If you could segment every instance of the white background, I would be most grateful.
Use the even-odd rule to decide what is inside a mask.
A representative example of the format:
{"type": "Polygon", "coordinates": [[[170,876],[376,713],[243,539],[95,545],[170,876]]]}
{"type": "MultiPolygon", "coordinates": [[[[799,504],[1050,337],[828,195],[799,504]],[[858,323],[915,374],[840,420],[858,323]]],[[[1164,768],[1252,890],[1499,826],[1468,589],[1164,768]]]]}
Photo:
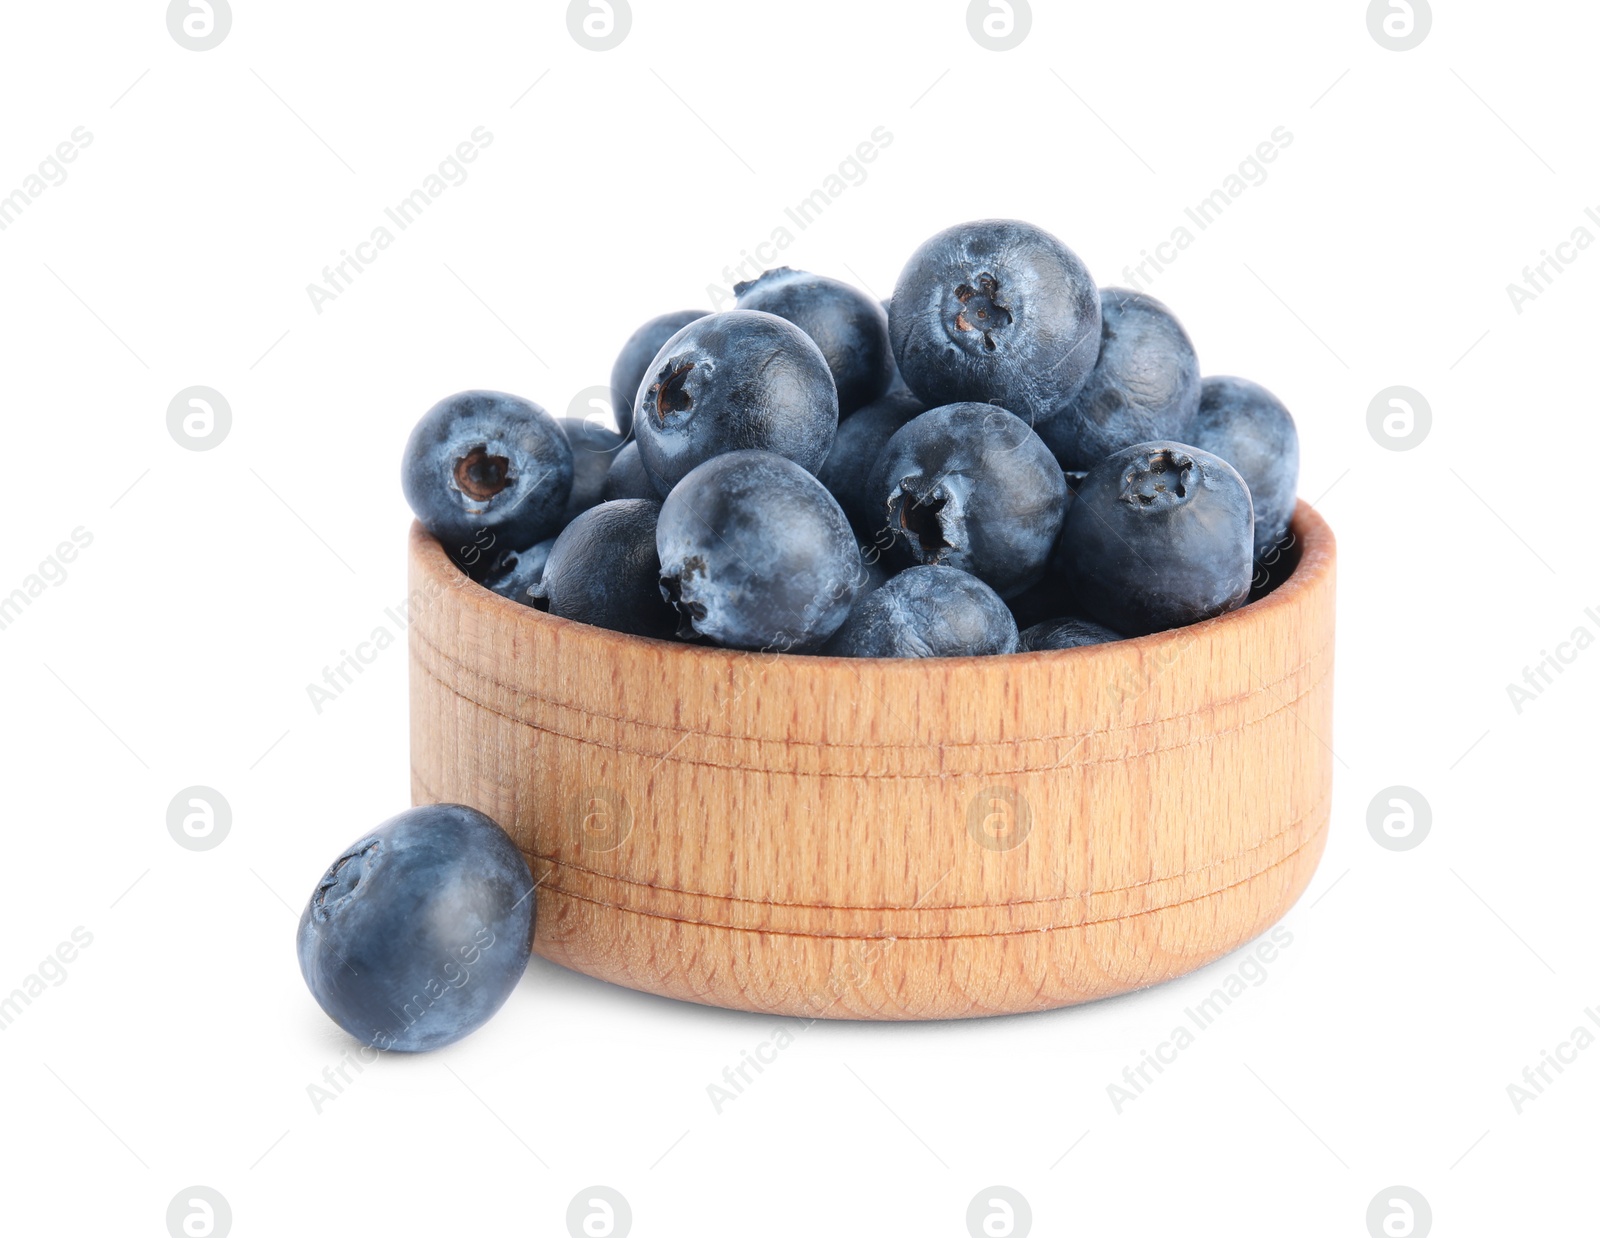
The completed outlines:
{"type": "Polygon", "coordinates": [[[4,385],[0,595],[22,585],[78,526],[94,540],[0,635],[8,860],[0,922],[0,995],[23,982],[79,925],[94,940],[0,1036],[0,1124],[8,1231],[163,1235],[173,1195],[199,1183],[227,1198],[239,1236],[318,1232],[564,1234],[567,1201],[593,1183],[623,1192],[639,1235],[965,1234],[968,1201],[998,1183],[1030,1200],[1034,1233],[1365,1234],[1372,1197],[1398,1183],[1427,1197],[1436,1234],[1591,1232],[1600,1047],[1588,1049],[1518,1114],[1506,1090],[1598,1007],[1594,706],[1600,651],[1586,650],[1519,713],[1506,687],[1580,625],[1600,634],[1594,502],[1595,249],[1517,312],[1505,287],[1600,208],[1593,124],[1593,5],[1440,4],[1419,47],[1396,53],[1370,36],[1363,3],[1037,5],[1028,37],[1005,53],[979,46],[960,3],[646,3],[615,50],[592,52],[568,34],[564,4],[235,3],[231,33],[212,51],[179,47],[158,2],[7,6],[0,43],[0,195],[17,188],[80,125],[93,143],[0,234],[0,371],[4,385]],[[705,1089],[776,1030],[775,1020],[644,997],[536,961],[501,1015],[471,1040],[427,1058],[384,1057],[317,1112],[306,1090],[352,1046],[306,994],[292,951],[298,908],[338,848],[407,803],[406,653],[398,641],[319,715],[306,689],[405,597],[399,453],[411,423],[439,397],[470,385],[515,390],[561,414],[646,316],[697,304],[879,125],[893,141],[782,258],[888,295],[903,259],[927,234],[968,217],[1020,216],[1056,232],[1110,285],[1281,125],[1293,143],[1150,288],[1187,322],[1207,372],[1250,375],[1284,397],[1302,428],[1303,483],[1341,539],[1334,820],[1328,851],[1269,974],[1119,1114],[1106,1091],[1241,959],[1151,991],[1055,1013],[955,1025],[813,1025],[719,1115],[705,1089]],[[494,138],[458,184],[320,314],[305,290],[480,125],[494,138]],[[215,450],[185,451],[167,431],[168,401],[195,383],[224,393],[233,429],[215,450]],[[227,798],[233,828],[214,850],[186,851],[167,832],[168,801],[195,783],[227,798]],[[1415,850],[1389,852],[1367,832],[1368,802],[1397,783],[1431,804],[1433,831],[1415,850]],[[1396,383],[1424,394],[1434,420],[1420,447],[1394,452],[1368,433],[1368,403],[1396,383]]]}

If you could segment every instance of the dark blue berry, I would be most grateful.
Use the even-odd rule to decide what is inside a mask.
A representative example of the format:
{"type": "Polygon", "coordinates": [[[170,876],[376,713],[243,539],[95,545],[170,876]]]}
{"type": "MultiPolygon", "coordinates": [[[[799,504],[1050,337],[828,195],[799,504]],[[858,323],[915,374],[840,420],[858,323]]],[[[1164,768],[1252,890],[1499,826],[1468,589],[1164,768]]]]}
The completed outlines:
{"type": "Polygon", "coordinates": [[[618,428],[624,438],[629,436],[633,420],[635,395],[649,365],[660,348],[680,329],[709,312],[704,310],[684,310],[660,315],[651,319],[636,329],[623,346],[614,363],[611,374],[610,387],[618,428]]]}
{"type": "Polygon", "coordinates": [[[358,1040],[385,1050],[424,1051],[450,1044],[480,1027],[500,1008],[522,976],[529,956],[535,888],[527,863],[510,838],[489,817],[467,806],[445,804],[414,808],[392,818],[345,850],[320,879],[299,922],[297,949],[301,970],[313,996],[333,1021],[358,1040]]]}
{"type": "Polygon", "coordinates": [[[493,391],[466,391],[442,400],[426,413],[411,433],[402,462],[402,490],[415,515],[448,552],[470,571],[482,572],[507,548],[528,546],[559,531],[572,487],[574,467],[571,446],[555,420],[539,406],[517,397],[493,391]]]}
{"type": "Polygon", "coordinates": [[[629,440],[617,453],[607,473],[602,490],[602,501],[611,501],[619,499],[647,499],[658,502],[661,497],[654,482],[644,468],[639,452],[637,440],[629,440]]]}
{"type": "Polygon", "coordinates": [[[1029,651],[1060,650],[1114,641],[1122,639],[1117,633],[1090,620],[1072,617],[1064,617],[1041,622],[1022,631],[1019,642],[1021,649],[1029,651]]]}
{"type": "Polygon", "coordinates": [[[497,557],[493,566],[481,582],[484,586],[499,595],[534,608],[538,596],[532,591],[539,581],[550,553],[557,539],[550,537],[525,550],[506,552],[497,557]]]}
{"type": "MultiPolygon", "coordinates": [[[[894,360],[891,344],[891,356],[892,374],[890,383],[885,394],[895,394],[901,392],[910,392],[898,367],[894,360]]],[[[883,299],[880,304],[885,313],[887,319],[892,303],[892,299],[883,299]]]]}
{"type": "Polygon", "coordinates": [[[1280,552],[1287,547],[1289,524],[1295,510],[1299,463],[1299,443],[1294,419],[1282,403],[1264,387],[1245,379],[1233,377],[1209,377],[1204,380],[1198,416],[1189,442],[1226,460],[1240,473],[1250,490],[1255,516],[1255,555],[1260,561],[1276,547],[1280,552]]]}
{"type": "Polygon", "coordinates": [[[623,437],[608,428],[580,418],[567,417],[557,420],[572,447],[574,470],[572,489],[563,517],[563,525],[567,524],[581,512],[601,502],[605,478],[624,441],[623,437]]]}
{"type": "Polygon", "coordinates": [[[844,513],[817,479],[794,462],[768,451],[737,451],[715,457],[694,469],[675,487],[663,505],[657,529],[661,592],[680,614],[679,636],[704,636],[721,645],[747,649],[806,651],[828,638],[844,620],[864,579],[860,553],[844,513]]]}
{"type": "Polygon", "coordinates": [[[765,271],[756,279],[734,285],[738,308],[773,313],[799,326],[818,346],[828,364],[836,386],[841,420],[885,393],[894,373],[894,361],[889,342],[886,312],[866,294],[838,280],[782,267],[765,271]]]}
{"type": "Polygon", "coordinates": [[[737,450],[764,450],[786,457],[812,473],[826,460],[838,422],[837,398],[828,364],[815,343],[797,326],[778,316],[757,311],[734,310],[708,315],[679,330],[656,355],[636,394],[634,428],[645,468],[664,496],[692,469],[715,456],[737,450]]]}
{"type": "Polygon", "coordinates": [[[857,595],[857,601],[866,594],[882,586],[896,573],[882,555],[876,554],[871,546],[863,544],[858,547],[864,574],[857,595]]]}
{"type": "Polygon", "coordinates": [[[1068,503],[1064,475],[1043,442],[1022,420],[994,404],[962,403],[935,408],[914,418],[889,439],[873,468],[871,490],[877,500],[880,524],[920,562],[955,567],[981,578],[1004,597],[1020,593],[1043,576],[1068,503]]]}
{"type": "Polygon", "coordinates": [[[925,410],[925,405],[907,390],[888,393],[841,422],[828,457],[816,474],[834,496],[859,531],[868,532],[883,526],[883,505],[869,491],[873,467],[883,448],[896,431],[925,410]]]}
{"type": "Polygon", "coordinates": [[[889,312],[891,342],[904,382],[930,406],[962,402],[992,402],[1012,411],[1030,425],[1038,424],[1072,399],[1094,366],[1100,339],[1100,300],[1094,283],[1078,257],[1051,234],[1021,221],[983,220],[954,226],[930,238],[913,254],[896,284],[889,312]]]}
{"type": "MultiPolygon", "coordinates": [[[[1024,590],[1005,599],[1021,630],[1056,617],[1073,613],[1075,608],[1067,581],[1057,569],[1052,547],[1052,557],[1040,579],[1024,590]]],[[[1081,472],[1068,472],[1063,474],[1067,487],[1066,509],[1069,513],[1076,496],[1076,489],[1086,475],[1081,472]]]]}
{"type": "Polygon", "coordinates": [[[1190,624],[1232,610],[1246,601],[1251,583],[1253,524],[1250,494],[1241,476],[1219,456],[1182,444],[1158,441],[1129,447],[1111,455],[1090,470],[1079,488],[1063,528],[1055,559],[1082,613],[1116,631],[1135,636],[1190,624]]]}
{"type": "MultiPolygon", "coordinates": [[[[862,546],[860,561],[861,572],[858,586],[849,613],[838,631],[826,641],[802,652],[817,653],[829,656],[847,656],[836,652],[834,644],[840,634],[849,623],[849,616],[859,610],[868,596],[888,583],[897,572],[888,566],[882,556],[873,555],[868,547],[862,546]]],[[[905,570],[903,566],[897,570],[905,570]]]]}
{"type": "Polygon", "coordinates": [[[1020,629],[1033,626],[1076,609],[1070,588],[1064,576],[1058,571],[1054,557],[1039,582],[1006,600],[1020,629]]]}
{"type": "Polygon", "coordinates": [[[954,568],[923,564],[906,569],[857,601],[845,623],[820,651],[827,656],[905,658],[948,657],[1012,653],[1018,650],[1018,631],[1010,612],[999,596],[978,578],[954,568]]]}
{"type": "Polygon", "coordinates": [[[1201,390],[1199,364],[1192,344],[1178,320],[1159,300],[1136,291],[1108,288],[1101,290],[1101,335],[1098,359],[1087,381],[1072,400],[1035,426],[1065,469],[1088,469],[1109,454],[1133,444],[1157,440],[1194,442],[1189,433],[1199,406],[1201,390]]]}
{"type": "Polygon", "coordinates": [[[660,505],[648,500],[631,499],[605,502],[579,515],[557,538],[540,579],[531,592],[553,615],[621,632],[664,639],[672,636],[677,625],[677,613],[661,599],[655,537],[660,505]]]}

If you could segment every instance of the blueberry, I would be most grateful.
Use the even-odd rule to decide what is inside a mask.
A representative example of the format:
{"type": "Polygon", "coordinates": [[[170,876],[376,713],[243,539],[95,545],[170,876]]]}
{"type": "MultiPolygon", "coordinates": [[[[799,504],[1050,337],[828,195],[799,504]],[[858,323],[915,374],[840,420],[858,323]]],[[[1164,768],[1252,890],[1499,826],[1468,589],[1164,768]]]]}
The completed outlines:
{"type": "Polygon", "coordinates": [[[624,438],[629,436],[633,420],[635,395],[649,365],[661,347],[683,327],[708,313],[704,310],[684,310],[656,316],[637,328],[623,346],[613,365],[610,380],[610,386],[618,428],[624,438]]]}
{"type": "Polygon", "coordinates": [[[748,649],[804,651],[827,639],[844,620],[864,579],[860,553],[844,513],[818,480],[794,462],[768,451],[737,451],[715,457],[694,469],[674,488],[663,505],[657,529],[661,594],[680,612],[680,636],[702,635],[722,645],[748,649]]]}
{"type": "Polygon", "coordinates": [[[879,523],[921,563],[950,565],[981,578],[1003,597],[1018,594],[1043,576],[1062,523],[1068,495],[1063,473],[1042,441],[1022,420],[1000,407],[979,403],[961,403],[935,408],[916,417],[891,436],[874,466],[870,490],[881,514],[879,523]]]}
{"type": "Polygon", "coordinates": [[[828,364],[819,348],[799,327],[770,313],[738,309],[709,315],[685,326],[659,350],[637,391],[634,428],[644,466],[663,496],[696,466],[717,455],[736,450],[765,450],[787,457],[813,473],[827,457],[838,422],[837,398],[828,364]]]}
{"type": "MultiPolygon", "coordinates": [[[[893,394],[909,390],[897,364],[895,364],[891,345],[891,355],[892,377],[885,394],[893,394]]],[[[892,303],[892,299],[884,299],[880,303],[887,317],[890,311],[892,303]]]]}
{"type": "Polygon", "coordinates": [[[896,285],[889,310],[890,334],[898,366],[908,386],[931,406],[968,401],[997,403],[1035,426],[1072,399],[1095,365],[1100,333],[1100,298],[1087,270],[1075,254],[1049,233],[1020,221],[986,220],[953,226],[929,239],[911,256],[896,285]]]}
{"type": "Polygon", "coordinates": [[[1157,440],[1193,442],[1190,431],[1200,404],[1200,372],[1195,350],[1179,321],[1159,300],[1133,290],[1102,288],[1099,356],[1090,375],[1075,397],[1035,426],[1065,469],[1086,469],[1113,452],[1134,444],[1157,440]]]}
{"type": "MultiPolygon", "coordinates": [[[[882,555],[876,555],[865,545],[861,549],[861,586],[856,591],[856,600],[850,602],[850,614],[856,613],[865,601],[894,578],[894,573],[883,560],[882,555]]],[[[850,616],[845,616],[845,620],[833,637],[819,649],[819,653],[827,653],[830,643],[838,638],[838,633],[850,626],[850,616]]]]}
{"type": "Polygon", "coordinates": [[[608,470],[602,490],[602,501],[611,501],[619,499],[647,499],[658,502],[661,497],[653,481],[645,469],[640,458],[637,440],[629,440],[617,453],[608,470]]]}
{"type": "Polygon", "coordinates": [[[487,588],[503,597],[533,607],[538,596],[532,590],[539,581],[557,538],[548,538],[525,550],[506,552],[498,556],[481,583],[487,588]]]}
{"type": "Polygon", "coordinates": [[[467,570],[482,572],[505,547],[526,547],[559,531],[572,487],[574,467],[571,446],[555,420],[539,406],[517,397],[493,391],[466,391],[444,399],[426,413],[411,433],[402,462],[402,487],[408,503],[425,528],[467,570]]]}
{"type": "Polygon", "coordinates": [[[572,450],[574,469],[572,488],[563,517],[563,525],[567,524],[581,512],[601,502],[605,478],[624,440],[622,436],[607,428],[580,418],[567,417],[559,419],[558,423],[566,435],[572,450]]]}
{"type": "Polygon", "coordinates": [[[381,1049],[422,1052],[450,1044],[477,1029],[499,1009],[519,981],[529,957],[535,888],[527,863],[510,838],[489,817],[467,806],[445,804],[414,808],[393,817],[343,851],[318,883],[299,922],[297,949],[301,970],[313,996],[333,1021],[358,1040],[381,1049]]]}
{"type": "Polygon", "coordinates": [[[863,574],[856,598],[857,602],[868,593],[883,586],[896,573],[881,555],[874,553],[871,546],[861,545],[859,549],[863,574]]]}
{"type": "Polygon", "coordinates": [[[734,285],[738,308],[772,313],[797,325],[816,343],[827,362],[837,389],[839,415],[841,420],[885,393],[895,372],[885,311],[865,294],[843,282],[786,267],[769,269],[755,279],[734,285]]]}
{"type": "Polygon", "coordinates": [[[907,390],[886,394],[840,423],[831,451],[816,475],[834,496],[858,530],[867,533],[883,526],[882,506],[868,492],[873,467],[883,448],[896,431],[925,410],[925,405],[907,390]]]}
{"type": "Polygon", "coordinates": [[[539,582],[532,589],[533,596],[545,602],[552,615],[621,632],[664,639],[673,636],[678,615],[661,599],[655,537],[660,504],[647,500],[629,499],[603,503],[579,515],[557,538],[539,582]]]}
{"type": "Polygon", "coordinates": [[[1020,629],[1026,629],[1065,614],[1073,613],[1077,609],[1071,589],[1065,577],[1057,568],[1054,555],[1041,579],[1021,592],[1005,599],[1020,629]]]}
{"type": "Polygon", "coordinates": [[[1120,634],[1090,620],[1073,617],[1063,617],[1042,622],[1028,628],[1021,633],[1019,643],[1021,648],[1028,651],[1061,650],[1121,640],[1120,634]]]}
{"type": "Polygon", "coordinates": [[[1256,562],[1248,601],[1253,602],[1268,595],[1291,577],[1298,566],[1302,549],[1296,544],[1292,534],[1286,534],[1276,549],[1269,548],[1256,562]]]}
{"type": "Polygon", "coordinates": [[[1255,554],[1258,560],[1287,543],[1289,524],[1295,510],[1299,463],[1299,443],[1294,419],[1282,403],[1265,388],[1246,379],[1231,377],[1207,377],[1203,383],[1198,417],[1189,442],[1226,460],[1240,473],[1250,490],[1255,516],[1255,554]]]}
{"type": "MultiPolygon", "coordinates": [[[[1006,599],[1020,629],[1025,629],[1056,617],[1074,613],[1076,609],[1068,583],[1057,567],[1053,551],[1052,557],[1040,579],[1026,589],[1006,599]]],[[[1077,490],[1086,474],[1074,471],[1064,473],[1067,490],[1066,512],[1070,512],[1077,490]]]]}
{"type": "Polygon", "coordinates": [[[1250,494],[1242,478],[1229,464],[1211,453],[1174,442],[1156,441],[1119,450],[1092,468],[1080,486],[1062,531],[1055,559],[1083,614],[1116,631],[1135,636],[1185,625],[1232,610],[1246,601],[1251,581],[1253,522],[1250,494]]]}
{"type": "Polygon", "coordinates": [[[856,603],[843,627],[820,650],[824,655],[846,657],[928,658],[1011,653],[1018,650],[1018,631],[1009,610],[999,596],[978,578],[952,567],[921,565],[906,569],[856,603]]]}

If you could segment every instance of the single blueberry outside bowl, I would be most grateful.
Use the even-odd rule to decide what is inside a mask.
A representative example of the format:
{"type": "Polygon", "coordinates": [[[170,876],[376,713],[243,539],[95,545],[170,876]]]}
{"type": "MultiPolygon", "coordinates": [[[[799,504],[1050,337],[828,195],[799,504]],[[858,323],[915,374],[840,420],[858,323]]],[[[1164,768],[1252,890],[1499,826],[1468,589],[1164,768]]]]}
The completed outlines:
{"type": "Polygon", "coordinates": [[[484,813],[460,804],[432,804],[400,813],[344,849],[316,885],[298,924],[297,951],[302,973],[314,997],[333,1021],[363,1043],[387,1050],[426,1051],[450,1044],[480,1027],[502,1006],[526,968],[534,910],[534,885],[527,863],[506,833],[484,813]]]}

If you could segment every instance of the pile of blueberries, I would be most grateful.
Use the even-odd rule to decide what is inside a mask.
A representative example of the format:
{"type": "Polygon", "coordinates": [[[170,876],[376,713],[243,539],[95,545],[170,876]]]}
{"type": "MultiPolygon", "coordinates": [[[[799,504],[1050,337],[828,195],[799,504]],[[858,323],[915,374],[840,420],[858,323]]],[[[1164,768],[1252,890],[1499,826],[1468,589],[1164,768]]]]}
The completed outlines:
{"type": "Polygon", "coordinates": [[[1080,259],[1054,236],[1023,221],[986,220],[949,227],[915,250],[885,304],[830,278],[779,267],[736,287],[736,309],[668,313],[639,326],[623,347],[611,374],[617,431],[496,392],[468,391],[440,401],[417,425],[404,452],[403,483],[411,508],[466,572],[497,593],[555,615],[635,635],[755,650],[853,657],[940,657],[1068,648],[1170,629],[1234,610],[1284,572],[1299,467],[1294,419],[1271,393],[1246,379],[1201,376],[1192,341],[1166,306],[1142,292],[1096,286],[1080,259]]]}
{"type": "MultiPolygon", "coordinates": [[[[666,314],[643,325],[625,343],[611,376],[618,430],[551,415],[514,395],[472,390],[441,401],[420,420],[405,450],[402,484],[417,518],[474,580],[517,602],[620,632],[745,649],[855,657],[940,657],[1073,648],[1167,629],[1232,611],[1289,569],[1299,453],[1293,418],[1267,390],[1240,378],[1201,378],[1192,343],[1167,307],[1141,292],[1097,288],[1076,256],[1051,234],[1019,221],[985,220],[944,230],[914,252],[886,306],[835,280],[779,267],[738,286],[735,310],[666,314]]],[[[346,848],[316,884],[299,924],[298,959],[313,996],[334,1021],[368,1046],[407,1052],[441,1047],[479,1027],[508,999],[528,961],[535,885],[519,849],[494,821],[465,805],[430,805],[405,811],[346,848]]]]}

